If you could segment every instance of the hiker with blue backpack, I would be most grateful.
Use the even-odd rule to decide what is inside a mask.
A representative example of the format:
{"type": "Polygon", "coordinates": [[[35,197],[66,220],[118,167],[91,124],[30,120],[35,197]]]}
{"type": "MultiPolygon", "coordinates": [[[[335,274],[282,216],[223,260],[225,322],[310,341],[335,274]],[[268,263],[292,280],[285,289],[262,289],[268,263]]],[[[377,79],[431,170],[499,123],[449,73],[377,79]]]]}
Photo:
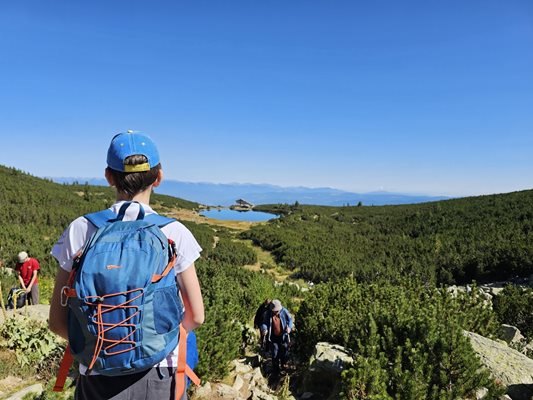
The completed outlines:
{"type": "Polygon", "coordinates": [[[290,342],[290,336],[293,326],[293,321],[287,309],[284,307],[279,299],[273,299],[270,305],[270,309],[264,314],[263,322],[260,327],[263,335],[267,337],[269,345],[272,361],[272,373],[275,375],[287,369],[288,354],[290,342]]]}
{"type": "Polygon", "coordinates": [[[189,230],[176,220],[158,215],[149,205],[152,189],[159,186],[163,177],[158,150],[152,140],[146,135],[129,131],[115,136],[109,145],[105,175],[108,183],[116,188],[116,202],[109,209],[79,217],[70,224],[53,247],[51,253],[59,263],[50,310],[49,325],[51,330],[70,342],[62,362],[54,390],[62,390],[72,359],[79,361],[79,376],[76,383],[75,398],[95,400],[102,399],[129,400],[146,399],[186,399],[186,376],[198,384],[199,380],[187,363],[187,342],[195,346],[195,338],[191,331],[203,323],[204,317],[203,301],[194,263],[200,256],[201,248],[189,230]]]}

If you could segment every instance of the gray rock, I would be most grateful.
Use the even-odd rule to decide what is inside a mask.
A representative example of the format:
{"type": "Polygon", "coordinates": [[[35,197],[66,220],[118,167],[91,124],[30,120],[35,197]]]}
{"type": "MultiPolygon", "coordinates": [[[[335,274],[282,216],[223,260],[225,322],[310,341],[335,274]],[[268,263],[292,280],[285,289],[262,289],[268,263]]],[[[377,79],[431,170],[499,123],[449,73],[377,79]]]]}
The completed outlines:
{"type": "Polygon", "coordinates": [[[314,396],[314,394],[310,392],[306,392],[304,393],[300,396],[300,400],[308,400],[313,398],[314,396]]]}
{"type": "Polygon", "coordinates": [[[206,383],[199,387],[194,390],[194,399],[200,400],[203,399],[208,399],[210,398],[212,394],[212,390],[211,385],[208,381],[206,383]]]}
{"type": "Polygon", "coordinates": [[[244,381],[242,377],[238,375],[235,378],[235,380],[232,387],[237,391],[239,391],[243,388],[244,384],[244,381]]]}
{"type": "Polygon", "coordinates": [[[474,350],[479,357],[481,362],[490,371],[492,376],[502,382],[503,385],[507,386],[507,392],[513,400],[530,400],[533,395],[533,360],[513,349],[505,345],[471,332],[463,333],[468,337],[474,350]]]}
{"type": "Polygon", "coordinates": [[[495,296],[499,295],[500,292],[504,290],[504,288],[502,287],[492,287],[491,289],[491,293],[494,297],[495,296]]]}
{"type": "Polygon", "coordinates": [[[257,388],[253,388],[255,389],[252,389],[252,393],[250,399],[253,400],[277,400],[276,397],[275,397],[264,391],[257,388]]]}
{"type": "Polygon", "coordinates": [[[316,344],[314,355],[311,357],[309,371],[332,371],[340,373],[347,365],[351,365],[353,362],[353,358],[349,350],[339,345],[332,344],[325,342],[320,342],[316,344]]]}
{"type": "Polygon", "coordinates": [[[313,393],[321,398],[337,398],[340,390],[340,376],[342,371],[353,363],[353,358],[349,350],[341,346],[324,342],[318,342],[308,368],[303,378],[301,388],[301,392],[308,392],[313,393]]]}
{"type": "Polygon", "coordinates": [[[247,361],[243,359],[244,360],[233,360],[232,363],[234,367],[234,372],[237,374],[244,374],[249,372],[252,371],[252,367],[249,365],[244,363],[247,361]]]}
{"type": "Polygon", "coordinates": [[[218,384],[216,390],[216,392],[218,396],[226,399],[230,399],[234,400],[235,399],[240,398],[240,393],[232,387],[224,384],[218,384]]]}
{"type": "Polygon", "coordinates": [[[524,348],[523,353],[526,354],[530,353],[533,354],[533,341],[530,341],[524,348]]]}
{"type": "Polygon", "coordinates": [[[31,394],[35,394],[37,396],[41,395],[42,391],[43,393],[43,388],[42,384],[35,384],[33,385],[28,387],[12,395],[8,398],[5,400],[21,400],[27,395],[31,393],[31,394]]]}
{"type": "Polygon", "coordinates": [[[488,389],[483,387],[483,388],[478,389],[475,394],[476,398],[476,400],[481,400],[485,399],[488,393],[488,389]]]}
{"type": "Polygon", "coordinates": [[[251,386],[253,386],[257,385],[261,382],[265,380],[259,367],[254,369],[251,375],[251,378],[249,382],[251,386]]]}
{"type": "Polygon", "coordinates": [[[516,343],[520,342],[525,339],[523,335],[521,333],[519,329],[513,326],[505,324],[501,324],[501,333],[500,338],[504,340],[508,343],[510,344],[512,343],[516,343]]]}
{"type": "MultiPolygon", "coordinates": [[[[39,304],[37,305],[27,305],[21,309],[17,309],[15,314],[14,310],[7,310],[6,314],[8,318],[14,315],[14,314],[24,316],[34,320],[45,322],[48,320],[50,305],[39,304]]],[[[0,312],[0,323],[4,323],[4,318],[3,313],[0,312]]]]}

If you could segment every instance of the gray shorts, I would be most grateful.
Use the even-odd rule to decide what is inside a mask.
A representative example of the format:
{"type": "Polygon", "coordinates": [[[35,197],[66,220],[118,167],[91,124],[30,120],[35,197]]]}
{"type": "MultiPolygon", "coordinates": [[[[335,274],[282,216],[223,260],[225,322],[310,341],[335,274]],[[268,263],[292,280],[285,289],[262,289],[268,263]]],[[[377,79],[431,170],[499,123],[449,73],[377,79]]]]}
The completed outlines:
{"type": "MultiPolygon", "coordinates": [[[[75,394],[75,400],[106,400],[110,399],[115,400],[174,400],[175,388],[174,382],[175,380],[174,369],[165,367],[155,367],[136,374],[113,377],[99,375],[91,376],[80,375],[77,380],[75,394]]],[[[186,390],[180,400],[187,400],[186,390]]]]}
{"type": "Polygon", "coordinates": [[[27,300],[28,300],[30,304],[35,305],[39,304],[39,285],[38,283],[33,285],[29,294],[28,296],[27,294],[27,300]]]}

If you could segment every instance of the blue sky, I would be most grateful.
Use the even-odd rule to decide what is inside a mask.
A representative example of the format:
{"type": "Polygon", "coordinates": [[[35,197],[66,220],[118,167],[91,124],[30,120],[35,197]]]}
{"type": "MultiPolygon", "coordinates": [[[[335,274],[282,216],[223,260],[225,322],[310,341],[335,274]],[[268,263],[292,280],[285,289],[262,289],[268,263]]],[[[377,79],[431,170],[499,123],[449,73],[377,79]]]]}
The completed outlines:
{"type": "Polygon", "coordinates": [[[38,176],[100,177],[104,173],[106,148],[113,134],[130,128],[150,134],[159,145],[167,178],[186,181],[271,183],[280,185],[327,186],[361,192],[380,190],[415,193],[459,195],[505,192],[533,188],[533,3],[529,1],[456,0],[442,1],[192,1],[20,1],[0,4],[0,164],[17,167],[38,176]]]}

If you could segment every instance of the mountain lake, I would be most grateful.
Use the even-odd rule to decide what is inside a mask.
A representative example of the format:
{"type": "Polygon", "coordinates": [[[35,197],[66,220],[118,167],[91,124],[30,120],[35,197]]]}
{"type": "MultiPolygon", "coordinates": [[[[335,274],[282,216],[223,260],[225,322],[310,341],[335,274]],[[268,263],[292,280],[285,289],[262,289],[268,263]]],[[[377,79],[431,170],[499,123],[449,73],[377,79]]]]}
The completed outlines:
{"type": "Polygon", "coordinates": [[[212,210],[200,211],[199,215],[209,218],[221,220],[239,221],[256,222],[260,222],[267,221],[271,219],[278,218],[279,216],[275,214],[263,212],[255,211],[239,211],[227,209],[210,209],[212,210]]]}

